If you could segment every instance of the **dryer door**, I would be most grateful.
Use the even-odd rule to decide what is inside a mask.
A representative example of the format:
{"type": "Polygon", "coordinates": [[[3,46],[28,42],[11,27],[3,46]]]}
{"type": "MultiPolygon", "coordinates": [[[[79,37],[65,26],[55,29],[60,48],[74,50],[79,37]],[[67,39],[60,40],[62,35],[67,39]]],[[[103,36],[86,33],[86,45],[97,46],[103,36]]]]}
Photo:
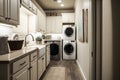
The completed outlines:
{"type": "Polygon", "coordinates": [[[50,44],[50,54],[54,56],[59,54],[59,45],[55,43],[51,43],[53,44],[50,44]]]}
{"type": "Polygon", "coordinates": [[[65,31],[65,35],[69,37],[71,37],[72,36],[74,31],[73,28],[69,27],[67,27],[65,31]]]}
{"type": "Polygon", "coordinates": [[[67,55],[71,55],[74,51],[74,48],[72,44],[69,43],[64,46],[64,50],[67,55]]]}

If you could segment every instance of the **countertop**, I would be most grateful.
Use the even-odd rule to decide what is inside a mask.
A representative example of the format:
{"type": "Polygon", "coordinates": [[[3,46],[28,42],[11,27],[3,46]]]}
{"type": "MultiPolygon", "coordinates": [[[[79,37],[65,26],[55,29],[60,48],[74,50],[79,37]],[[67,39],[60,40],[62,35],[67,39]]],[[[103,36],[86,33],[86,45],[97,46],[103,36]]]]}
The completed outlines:
{"type": "Polygon", "coordinates": [[[29,55],[31,52],[44,47],[47,45],[50,45],[48,44],[41,44],[39,45],[34,45],[22,48],[22,49],[10,52],[8,54],[0,55],[0,62],[10,62],[15,60],[23,56],[29,55]]]}
{"type": "Polygon", "coordinates": [[[62,41],[60,38],[60,40],[48,39],[44,39],[44,41],[60,41],[58,42],[62,41]]]}

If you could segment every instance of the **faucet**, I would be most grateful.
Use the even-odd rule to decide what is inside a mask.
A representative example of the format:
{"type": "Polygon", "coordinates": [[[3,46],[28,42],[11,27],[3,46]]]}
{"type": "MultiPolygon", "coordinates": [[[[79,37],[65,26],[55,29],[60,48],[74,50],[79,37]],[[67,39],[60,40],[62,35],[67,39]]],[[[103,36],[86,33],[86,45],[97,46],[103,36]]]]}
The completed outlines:
{"type": "Polygon", "coordinates": [[[34,38],[32,34],[27,34],[25,37],[25,46],[24,44],[25,48],[27,45],[27,41],[26,40],[27,36],[31,35],[34,42],[34,38]]]}

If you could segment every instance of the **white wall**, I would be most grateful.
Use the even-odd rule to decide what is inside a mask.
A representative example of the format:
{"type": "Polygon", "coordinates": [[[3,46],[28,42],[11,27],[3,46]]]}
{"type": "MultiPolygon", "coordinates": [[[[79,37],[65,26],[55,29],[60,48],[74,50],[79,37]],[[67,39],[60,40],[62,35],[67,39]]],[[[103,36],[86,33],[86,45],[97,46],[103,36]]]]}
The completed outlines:
{"type": "Polygon", "coordinates": [[[13,32],[13,28],[14,26],[4,24],[0,23],[0,36],[6,36],[10,37],[10,36],[13,32]]]}
{"type": "Polygon", "coordinates": [[[91,4],[90,0],[76,0],[75,6],[76,4],[75,9],[75,17],[76,15],[75,19],[76,17],[75,21],[76,19],[75,23],[78,28],[78,25],[82,26],[82,21],[81,23],[82,19],[82,9],[84,9],[88,8],[88,20],[89,18],[88,23],[88,33],[89,33],[88,37],[89,35],[88,40],[89,40],[88,43],[84,42],[85,43],[79,42],[78,37],[77,35],[77,55],[79,64],[81,68],[81,70],[83,74],[82,75],[84,76],[84,80],[86,79],[87,80],[91,80],[89,79],[90,77],[90,60],[89,62],[90,58],[91,46],[91,11],[90,2],[91,4]]]}

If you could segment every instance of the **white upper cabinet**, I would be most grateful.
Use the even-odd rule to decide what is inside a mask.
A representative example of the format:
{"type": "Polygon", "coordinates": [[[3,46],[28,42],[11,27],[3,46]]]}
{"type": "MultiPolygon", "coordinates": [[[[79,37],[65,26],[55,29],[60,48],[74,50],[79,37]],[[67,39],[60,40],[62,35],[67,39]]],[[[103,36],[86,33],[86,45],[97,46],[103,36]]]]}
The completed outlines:
{"type": "Polygon", "coordinates": [[[75,13],[62,13],[62,22],[65,23],[74,23],[75,21],[75,13]]]}
{"type": "Polygon", "coordinates": [[[20,5],[20,1],[18,0],[7,0],[9,1],[9,5],[8,8],[9,6],[8,12],[9,10],[8,22],[12,24],[19,24],[19,13],[20,9],[19,11],[20,5]]]}
{"type": "Polygon", "coordinates": [[[41,30],[46,32],[46,15],[44,15],[39,9],[37,12],[37,31],[40,31],[41,30]]]}
{"type": "Polygon", "coordinates": [[[22,0],[22,4],[26,7],[29,8],[30,2],[30,0],[22,0]]]}
{"type": "Polygon", "coordinates": [[[19,23],[19,15],[20,5],[20,1],[18,0],[0,0],[0,22],[1,22],[14,25],[18,25],[19,23]]]}
{"type": "Polygon", "coordinates": [[[31,0],[21,0],[21,4],[26,8],[35,14],[37,14],[37,8],[31,0]]]}
{"type": "Polygon", "coordinates": [[[60,16],[48,16],[47,19],[47,33],[53,33],[60,34],[62,29],[62,17],[60,16]]]}
{"type": "Polygon", "coordinates": [[[6,20],[7,14],[5,13],[7,10],[7,4],[5,4],[5,2],[8,3],[6,1],[8,0],[0,0],[0,22],[5,22],[6,20]]]}

